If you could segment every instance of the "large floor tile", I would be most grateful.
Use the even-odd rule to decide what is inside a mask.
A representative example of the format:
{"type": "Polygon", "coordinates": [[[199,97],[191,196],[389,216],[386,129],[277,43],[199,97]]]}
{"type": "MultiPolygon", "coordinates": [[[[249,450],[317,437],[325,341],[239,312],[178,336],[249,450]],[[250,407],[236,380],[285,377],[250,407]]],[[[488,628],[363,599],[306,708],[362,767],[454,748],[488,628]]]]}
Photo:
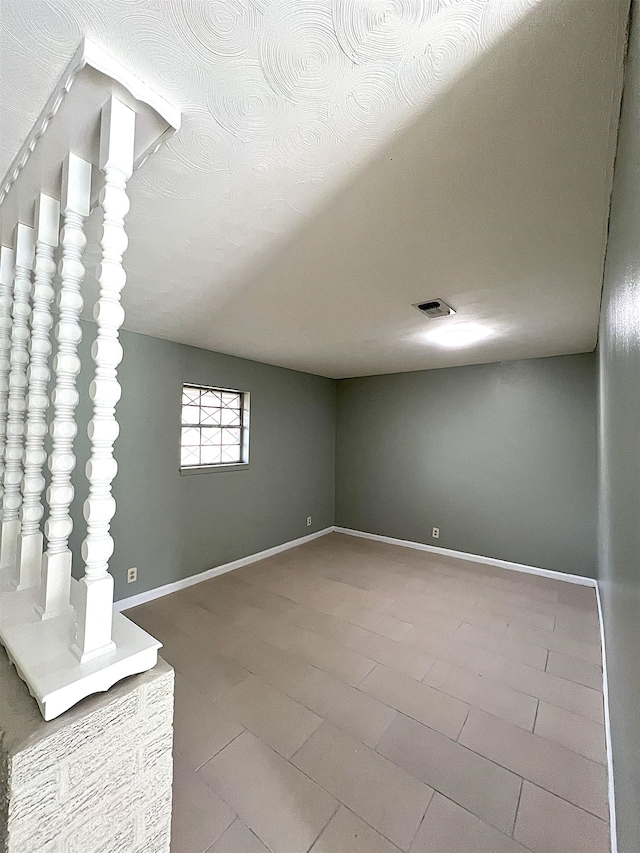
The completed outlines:
{"type": "Polygon", "coordinates": [[[402,672],[419,681],[423,678],[435,660],[433,656],[420,650],[371,632],[364,632],[365,636],[354,638],[347,642],[347,646],[370,659],[402,672]]]}
{"type": "Polygon", "coordinates": [[[203,853],[233,822],[236,816],[233,810],[192,770],[184,763],[179,755],[174,755],[173,803],[171,853],[203,853]]]}
{"type": "Polygon", "coordinates": [[[202,693],[211,699],[215,699],[227,690],[235,686],[249,676],[249,671],[237,662],[223,655],[217,654],[206,649],[196,642],[186,646],[163,649],[163,656],[174,668],[177,673],[182,676],[202,693]]]}
{"type": "Polygon", "coordinates": [[[347,622],[390,638],[396,640],[402,639],[412,627],[410,623],[390,615],[385,612],[373,611],[348,602],[341,602],[335,609],[334,614],[347,622]]]}
{"type": "Polygon", "coordinates": [[[447,798],[436,792],[428,808],[423,821],[411,848],[411,853],[529,853],[526,849],[512,838],[498,831],[468,811],[447,798]]]}
{"type": "Polygon", "coordinates": [[[517,690],[586,717],[597,722],[603,722],[604,718],[602,694],[592,689],[529,666],[500,655],[494,654],[452,637],[445,640],[440,646],[437,653],[439,657],[460,666],[470,669],[478,674],[501,682],[517,690]]]}
{"type": "Polygon", "coordinates": [[[265,681],[283,692],[287,692],[288,688],[296,684],[311,668],[303,658],[288,650],[281,650],[255,637],[244,636],[225,647],[225,652],[244,667],[247,672],[260,677],[265,681]]]}
{"type": "Polygon", "coordinates": [[[609,853],[609,828],[606,822],[578,808],[553,794],[525,781],[523,788],[514,835],[517,840],[534,853],[595,853],[609,853]]]}
{"type": "Polygon", "coordinates": [[[332,796],[249,732],[244,732],[197,772],[237,813],[242,820],[273,853],[289,853],[308,850],[337,808],[338,803],[332,796]]]}
{"type": "Polygon", "coordinates": [[[459,620],[453,620],[453,627],[443,630],[433,626],[430,622],[425,626],[421,624],[413,625],[399,641],[404,645],[413,648],[418,649],[431,656],[435,655],[438,647],[444,639],[454,633],[461,623],[459,620]]]}
{"type": "Polygon", "coordinates": [[[421,821],[433,790],[375,752],[328,723],[324,723],[292,759],[293,763],[389,840],[404,850],[408,849],[421,821]]]}
{"type": "Polygon", "coordinates": [[[460,743],[506,768],[605,820],[608,814],[606,770],[603,766],[538,735],[527,732],[521,728],[478,709],[472,708],[459,739],[460,743]]]}
{"type": "Polygon", "coordinates": [[[516,775],[433,730],[400,714],[377,746],[377,751],[414,776],[470,811],[478,817],[508,835],[512,832],[521,784],[521,780],[516,775]]]}
{"type": "Polygon", "coordinates": [[[294,625],[329,639],[344,646],[349,642],[367,634],[366,630],[340,618],[298,603],[286,616],[287,620],[294,625]]]}
{"type": "Polygon", "coordinates": [[[463,623],[453,635],[454,639],[461,639],[469,644],[520,662],[539,669],[544,670],[547,659],[547,651],[537,646],[511,638],[509,642],[505,642],[505,638],[493,631],[474,625],[463,623]]]}
{"type": "Polygon", "coordinates": [[[553,630],[555,626],[556,617],[550,614],[544,613],[514,604],[506,603],[497,599],[490,591],[483,598],[475,603],[474,608],[476,612],[484,612],[492,614],[499,617],[505,617],[508,621],[517,620],[524,622],[536,627],[548,630],[553,630]]]}
{"type": "Polygon", "coordinates": [[[603,682],[602,667],[582,660],[557,651],[550,651],[546,669],[549,672],[566,679],[600,691],[603,691],[603,682]]]}
{"type": "Polygon", "coordinates": [[[219,709],[212,699],[202,694],[176,672],[175,681],[174,720],[174,748],[194,771],[222,749],[243,731],[243,726],[219,709]]]}
{"type": "Polygon", "coordinates": [[[306,632],[304,638],[292,644],[289,650],[293,652],[314,666],[354,686],[358,684],[374,668],[375,662],[352,650],[331,641],[314,633],[306,632]]]}
{"type": "Polygon", "coordinates": [[[557,617],[555,627],[555,632],[562,636],[566,636],[579,641],[594,644],[599,644],[600,640],[599,629],[597,623],[593,622],[584,623],[584,621],[572,619],[565,617],[557,617]]]}
{"type": "Polygon", "coordinates": [[[233,719],[251,731],[285,758],[289,758],[322,723],[322,719],[310,710],[275,688],[255,676],[251,676],[236,687],[228,691],[217,700],[217,705],[233,719]]]}
{"type": "Polygon", "coordinates": [[[588,643],[558,634],[554,631],[549,631],[517,621],[511,621],[506,629],[508,637],[535,644],[547,649],[560,652],[596,665],[601,665],[602,658],[599,644],[588,643]]]}
{"type": "Polygon", "coordinates": [[[544,702],[540,701],[537,713],[534,732],[542,737],[546,738],[601,764],[606,764],[605,728],[603,724],[594,722],[585,718],[544,702]]]}
{"type": "Polygon", "coordinates": [[[421,600],[417,601],[416,594],[406,594],[400,596],[385,607],[384,613],[407,622],[415,626],[425,627],[442,634],[446,634],[457,628],[461,621],[457,614],[466,608],[466,604],[455,607],[434,597],[429,599],[423,595],[421,600]],[[423,606],[428,599],[430,607],[423,606]]]}
{"type": "Polygon", "coordinates": [[[420,682],[400,672],[379,665],[359,684],[359,689],[373,696],[384,703],[453,739],[457,738],[466,719],[469,708],[467,704],[442,691],[420,682]]]}
{"type": "Polygon", "coordinates": [[[269,853],[268,848],[238,819],[207,849],[206,853],[269,853]]]}
{"type": "Polygon", "coordinates": [[[399,853],[399,848],[391,843],[353,813],[343,806],[341,806],[312,848],[311,853],[399,853]]]}
{"type": "Polygon", "coordinates": [[[289,692],[292,697],[356,739],[371,747],[375,746],[397,715],[396,711],[368,694],[314,668],[289,692]]]}
{"type": "Polygon", "coordinates": [[[538,699],[515,690],[506,685],[445,661],[437,660],[425,676],[425,683],[466,703],[482,709],[530,731],[533,727],[538,703],[538,699]]]}

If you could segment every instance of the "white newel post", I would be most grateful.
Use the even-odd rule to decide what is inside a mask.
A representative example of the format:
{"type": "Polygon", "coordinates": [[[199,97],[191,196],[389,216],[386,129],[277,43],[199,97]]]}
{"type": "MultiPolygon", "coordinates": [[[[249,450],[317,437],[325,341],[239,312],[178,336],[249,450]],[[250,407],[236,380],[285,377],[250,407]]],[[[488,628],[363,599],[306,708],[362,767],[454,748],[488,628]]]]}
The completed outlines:
{"type": "Polygon", "coordinates": [[[85,272],[82,259],[87,240],[84,231],[84,219],[90,214],[91,164],[73,154],[69,154],[63,168],[61,207],[64,221],[60,236],[62,253],[59,269],[61,283],[58,297],[59,319],[55,332],[58,346],[53,365],[56,378],[52,399],[54,414],[51,430],[53,448],[48,460],[51,479],[47,492],[49,513],[45,526],[47,549],[42,562],[41,600],[38,610],[43,618],[50,618],[70,607],[70,590],[72,555],[67,542],[74,526],[69,511],[75,493],[70,478],[75,467],[74,442],[77,432],[75,412],[78,401],[76,381],[81,366],[77,351],[82,335],[79,318],[83,305],[81,286],[85,272]]]}
{"type": "Polygon", "coordinates": [[[122,393],[117,378],[117,368],[122,358],[122,348],[118,339],[118,331],[124,320],[124,311],[119,301],[126,279],[121,259],[128,242],[123,220],[130,208],[125,185],[133,170],[135,112],[112,96],[102,110],[99,165],[105,176],[105,183],[100,195],[104,218],[101,236],[102,259],[96,273],[100,286],[100,297],[94,309],[94,316],[98,329],[92,352],[96,367],[95,378],[89,387],[93,405],[93,416],[88,429],[91,446],[91,456],[86,468],[90,494],[84,504],[84,516],[87,522],[87,536],[82,545],[82,555],[85,562],[85,574],[79,585],[77,634],[74,650],[82,662],[114,649],[111,637],[113,602],[113,577],[109,574],[108,565],[114,546],[109,532],[116,505],[111,492],[111,484],[117,471],[117,464],[113,455],[113,446],[119,432],[114,409],[122,393]]]}
{"type": "Polygon", "coordinates": [[[46,457],[44,439],[47,432],[46,413],[49,404],[48,385],[50,374],[48,362],[51,352],[50,331],[53,324],[51,305],[54,297],[53,278],[55,272],[54,251],[58,243],[60,204],[58,200],[41,193],[36,204],[35,227],[35,265],[33,291],[33,306],[31,316],[30,360],[27,372],[28,384],[24,457],[24,471],[22,484],[21,531],[18,552],[19,575],[24,588],[38,587],[40,583],[43,551],[43,534],[40,525],[45,511],[42,500],[45,484],[42,471],[46,457]]]}
{"type": "Polygon", "coordinates": [[[32,287],[31,279],[34,259],[34,229],[21,223],[16,226],[14,295],[9,384],[3,504],[2,539],[0,550],[0,568],[5,572],[9,573],[15,586],[20,589],[30,586],[30,578],[23,578],[18,570],[18,551],[21,527],[19,513],[22,501],[21,488],[23,470],[22,465],[24,442],[26,372],[29,359],[28,351],[29,335],[30,299],[32,287]]]}
{"type": "Polygon", "coordinates": [[[4,489],[4,459],[6,435],[11,345],[13,290],[13,285],[15,270],[15,253],[13,249],[3,245],[0,249],[0,503],[4,489]]]}

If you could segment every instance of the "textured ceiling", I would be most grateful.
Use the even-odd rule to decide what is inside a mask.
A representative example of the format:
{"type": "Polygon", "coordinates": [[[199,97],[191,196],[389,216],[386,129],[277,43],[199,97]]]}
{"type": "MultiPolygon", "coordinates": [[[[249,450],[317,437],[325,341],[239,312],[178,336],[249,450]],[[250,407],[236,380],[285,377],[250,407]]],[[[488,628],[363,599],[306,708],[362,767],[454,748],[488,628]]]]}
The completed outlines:
{"type": "Polygon", "coordinates": [[[620,85],[625,0],[169,0],[0,0],[0,175],[4,173],[84,34],[88,36],[183,111],[183,128],[131,180],[130,247],[125,258],[129,279],[123,297],[127,329],[335,377],[583,351],[595,346],[605,234],[620,85]],[[448,322],[481,321],[494,335],[466,350],[442,350],[423,339],[428,323],[410,304],[431,297],[444,297],[459,313],[448,322]]]}

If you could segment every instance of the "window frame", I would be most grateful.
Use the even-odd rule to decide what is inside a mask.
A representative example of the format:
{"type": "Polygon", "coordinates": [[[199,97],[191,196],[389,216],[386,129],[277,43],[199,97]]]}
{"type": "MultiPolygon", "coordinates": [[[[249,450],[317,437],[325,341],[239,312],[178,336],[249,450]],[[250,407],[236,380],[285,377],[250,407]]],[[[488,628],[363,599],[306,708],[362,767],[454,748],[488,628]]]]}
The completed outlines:
{"type": "Polygon", "coordinates": [[[245,470],[249,468],[250,403],[250,392],[216,386],[205,385],[193,382],[183,381],[181,385],[180,406],[180,418],[178,448],[179,475],[189,475],[206,473],[218,471],[245,470]],[[240,428],[241,434],[240,461],[231,463],[210,463],[188,466],[182,465],[182,430],[184,426],[182,416],[182,398],[185,388],[190,388],[199,390],[237,394],[240,398],[241,422],[240,428]]]}

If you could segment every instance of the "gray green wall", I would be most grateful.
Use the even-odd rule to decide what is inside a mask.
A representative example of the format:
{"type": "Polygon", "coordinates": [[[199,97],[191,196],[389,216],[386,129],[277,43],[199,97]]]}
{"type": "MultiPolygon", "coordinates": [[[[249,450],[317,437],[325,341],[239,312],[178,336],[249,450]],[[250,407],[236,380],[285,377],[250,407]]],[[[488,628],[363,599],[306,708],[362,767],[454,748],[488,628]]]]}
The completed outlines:
{"type": "Polygon", "coordinates": [[[634,1],[613,187],[598,350],[599,362],[599,549],[598,572],[603,606],[608,672],[619,853],[636,853],[640,848],[640,7],[634,1]]]}
{"type": "MultiPolygon", "coordinates": [[[[118,509],[111,528],[116,550],[109,566],[115,578],[115,599],[127,597],[203,571],[330,526],[334,520],[335,381],[321,377],[244,360],[125,331],[121,335],[125,355],[119,373],[123,393],[117,412],[121,430],[115,447],[119,470],[113,486],[118,509]],[[250,462],[248,469],[179,475],[179,448],[181,384],[185,382],[235,388],[251,393],[250,462]],[[126,570],[138,566],[138,582],[126,584],[126,570]],[[305,525],[309,514],[313,522],[310,528],[305,525]]],[[[82,518],[82,505],[88,490],[83,468],[89,453],[86,425],[91,415],[88,388],[91,376],[89,348],[95,334],[95,325],[83,322],[83,368],[79,383],[81,397],[73,511],[75,526],[72,542],[76,575],[81,573],[80,545],[86,528],[82,518]]]]}
{"type": "Polygon", "coordinates": [[[595,576],[596,496],[595,355],[587,354],[342,380],[338,382],[336,448],[336,525],[565,572],[595,576]],[[432,526],[440,527],[440,540],[431,539],[432,526]]]}

